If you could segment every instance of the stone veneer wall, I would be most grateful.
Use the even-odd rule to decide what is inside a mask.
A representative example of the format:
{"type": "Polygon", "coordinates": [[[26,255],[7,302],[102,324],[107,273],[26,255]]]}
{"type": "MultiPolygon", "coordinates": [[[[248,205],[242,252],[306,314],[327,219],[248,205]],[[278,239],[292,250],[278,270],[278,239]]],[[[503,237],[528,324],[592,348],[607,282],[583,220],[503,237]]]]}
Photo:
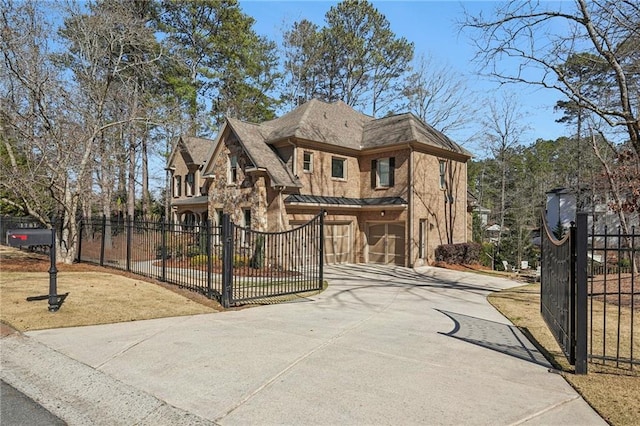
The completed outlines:
{"type": "Polygon", "coordinates": [[[229,213],[233,222],[237,224],[242,224],[245,209],[251,209],[251,228],[260,231],[267,231],[269,227],[267,213],[267,184],[268,176],[263,172],[257,172],[245,173],[245,168],[249,160],[236,140],[224,138],[224,148],[219,150],[214,162],[215,178],[209,188],[209,217],[216,218],[216,210],[222,209],[223,213],[229,213]],[[228,163],[230,155],[236,155],[238,159],[237,184],[228,183],[228,163]]]}

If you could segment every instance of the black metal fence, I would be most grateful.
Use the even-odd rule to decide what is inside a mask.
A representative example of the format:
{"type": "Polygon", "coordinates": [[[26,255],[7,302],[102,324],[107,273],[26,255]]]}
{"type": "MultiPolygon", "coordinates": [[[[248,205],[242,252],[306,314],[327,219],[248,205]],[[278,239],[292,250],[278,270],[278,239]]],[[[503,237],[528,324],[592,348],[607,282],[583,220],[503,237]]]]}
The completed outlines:
{"type": "Polygon", "coordinates": [[[585,215],[578,215],[577,226],[572,226],[569,233],[561,240],[556,240],[543,215],[543,225],[541,235],[541,314],[569,361],[575,368],[577,374],[587,374],[587,359],[586,336],[587,327],[586,320],[587,301],[586,296],[586,238],[587,224],[585,215]]]}
{"type": "Polygon", "coordinates": [[[323,282],[323,214],[319,214],[308,223],[292,230],[278,233],[260,232],[232,224],[229,216],[224,214],[220,226],[214,226],[209,222],[193,225],[100,218],[90,218],[82,221],[78,249],[78,260],[116,268],[181,286],[218,300],[226,307],[257,300],[322,289],[323,282]]]}
{"type": "Polygon", "coordinates": [[[640,286],[638,282],[638,268],[640,264],[640,235],[633,227],[629,233],[623,233],[619,227],[612,232],[608,226],[598,232],[593,224],[590,235],[588,255],[589,327],[589,357],[592,362],[618,367],[625,366],[631,369],[640,364],[640,339],[637,335],[640,328],[640,286]]]}
{"type": "Polygon", "coordinates": [[[584,213],[578,213],[576,223],[562,241],[554,239],[545,222],[542,234],[541,290],[541,314],[571,363],[576,365],[576,373],[586,373],[586,358],[592,363],[609,367],[633,369],[640,364],[640,340],[637,335],[640,328],[640,290],[638,283],[638,270],[640,263],[640,236],[633,227],[630,233],[623,233],[619,227],[613,232],[605,226],[603,231],[597,231],[595,223],[588,229],[588,216],[584,213]]]}

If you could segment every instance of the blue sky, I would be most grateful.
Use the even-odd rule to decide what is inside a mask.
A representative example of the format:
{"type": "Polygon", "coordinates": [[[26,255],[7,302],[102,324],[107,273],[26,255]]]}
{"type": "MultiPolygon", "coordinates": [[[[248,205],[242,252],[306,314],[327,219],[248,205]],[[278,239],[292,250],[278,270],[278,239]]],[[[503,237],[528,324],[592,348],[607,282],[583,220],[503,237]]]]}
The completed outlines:
{"type": "MultiPolygon", "coordinates": [[[[561,116],[553,111],[553,106],[561,97],[560,93],[549,90],[535,90],[530,87],[509,85],[501,90],[496,83],[475,76],[475,64],[471,63],[475,52],[467,35],[459,33],[455,23],[457,19],[461,19],[463,7],[474,12],[482,10],[489,14],[497,3],[493,2],[465,1],[372,1],[373,5],[389,20],[392,29],[396,34],[414,43],[416,56],[423,53],[450,65],[453,71],[466,75],[473,90],[478,91],[482,101],[490,99],[502,90],[514,92],[521,103],[521,109],[531,130],[527,131],[522,140],[524,145],[528,145],[538,138],[553,139],[569,134],[571,130],[554,121],[561,116]]],[[[283,28],[288,30],[293,22],[303,19],[307,19],[319,25],[324,25],[324,15],[335,2],[325,1],[301,1],[240,0],[240,4],[244,12],[255,19],[254,29],[260,34],[280,43],[283,28]]],[[[477,156],[484,156],[478,142],[465,146],[477,156]]],[[[470,131],[448,135],[461,142],[468,137],[470,131]]]]}

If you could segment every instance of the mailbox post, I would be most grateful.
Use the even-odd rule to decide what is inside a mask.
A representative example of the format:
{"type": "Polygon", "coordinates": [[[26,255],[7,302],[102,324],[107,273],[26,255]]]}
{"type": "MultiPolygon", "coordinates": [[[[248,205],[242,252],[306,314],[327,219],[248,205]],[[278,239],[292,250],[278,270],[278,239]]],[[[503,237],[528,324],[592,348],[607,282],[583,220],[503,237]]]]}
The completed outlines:
{"type": "Polygon", "coordinates": [[[56,247],[55,235],[55,229],[15,229],[7,231],[7,240],[9,245],[13,247],[32,246],[49,246],[50,261],[49,278],[49,292],[48,296],[37,296],[27,298],[28,301],[48,299],[49,307],[49,311],[56,312],[59,308],[64,297],[58,296],[57,291],[56,247]]]}

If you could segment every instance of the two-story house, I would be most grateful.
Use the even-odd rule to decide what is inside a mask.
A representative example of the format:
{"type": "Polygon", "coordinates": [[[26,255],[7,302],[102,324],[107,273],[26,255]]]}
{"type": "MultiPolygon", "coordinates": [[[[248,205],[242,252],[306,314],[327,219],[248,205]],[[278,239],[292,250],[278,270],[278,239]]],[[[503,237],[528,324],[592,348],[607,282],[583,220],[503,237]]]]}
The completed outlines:
{"type": "Polygon", "coordinates": [[[197,224],[207,220],[208,212],[207,180],[202,175],[202,168],[213,146],[213,140],[186,136],[176,138],[167,161],[168,183],[169,181],[170,213],[169,220],[174,223],[181,223],[187,225],[197,224]]]}
{"type": "Polygon", "coordinates": [[[235,223],[264,231],[283,231],[306,222],[321,210],[325,209],[325,257],[327,263],[377,263],[416,266],[433,260],[435,248],[441,244],[465,242],[471,238],[467,212],[467,164],[470,154],[443,134],[424,123],[412,114],[400,114],[377,119],[358,112],[342,102],[329,103],[313,100],[276,119],[256,124],[228,118],[220,130],[211,153],[204,164],[201,176],[210,180],[208,195],[208,216],[216,222],[223,212],[230,213],[235,223]]]}

